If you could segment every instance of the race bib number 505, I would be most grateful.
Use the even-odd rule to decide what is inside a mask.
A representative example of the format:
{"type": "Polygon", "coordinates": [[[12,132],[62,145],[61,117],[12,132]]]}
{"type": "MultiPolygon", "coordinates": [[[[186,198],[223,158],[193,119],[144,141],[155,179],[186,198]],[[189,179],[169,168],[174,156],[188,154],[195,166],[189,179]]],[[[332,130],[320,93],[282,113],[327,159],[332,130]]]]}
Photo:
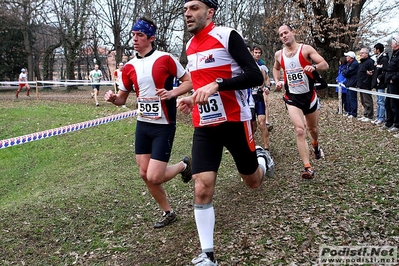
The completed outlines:
{"type": "Polygon", "coordinates": [[[140,115],[140,116],[153,119],[157,119],[161,117],[162,113],[161,102],[160,98],[157,96],[153,96],[155,97],[138,97],[137,101],[138,103],[138,111],[140,115]]]}

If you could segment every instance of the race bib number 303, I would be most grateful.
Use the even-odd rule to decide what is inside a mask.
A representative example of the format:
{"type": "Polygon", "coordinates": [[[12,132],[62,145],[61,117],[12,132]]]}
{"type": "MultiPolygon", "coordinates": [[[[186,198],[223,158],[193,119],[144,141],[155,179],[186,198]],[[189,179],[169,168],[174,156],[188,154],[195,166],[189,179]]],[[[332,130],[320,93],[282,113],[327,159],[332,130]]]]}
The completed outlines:
{"type": "Polygon", "coordinates": [[[220,97],[220,94],[217,92],[208,98],[208,103],[204,105],[198,105],[199,112],[200,116],[200,126],[213,124],[222,122],[227,121],[227,119],[224,107],[220,97]]]}
{"type": "Polygon", "coordinates": [[[153,96],[155,97],[139,97],[137,98],[138,108],[138,112],[140,116],[153,119],[159,119],[162,115],[161,101],[159,97],[157,96],[153,96]]]}

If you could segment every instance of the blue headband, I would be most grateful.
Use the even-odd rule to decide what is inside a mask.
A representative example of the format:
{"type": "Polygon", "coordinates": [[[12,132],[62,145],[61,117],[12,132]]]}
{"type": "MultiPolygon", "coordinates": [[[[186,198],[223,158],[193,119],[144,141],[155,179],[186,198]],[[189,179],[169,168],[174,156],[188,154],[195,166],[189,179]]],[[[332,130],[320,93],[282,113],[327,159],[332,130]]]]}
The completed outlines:
{"type": "MultiPolygon", "coordinates": [[[[208,6],[208,7],[213,8],[216,10],[217,10],[218,6],[218,1],[216,0],[200,0],[198,1],[202,2],[208,6]]],[[[185,4],[186,3],[190,1],[192,0],[185,0],[185,4]]]]}
{"type": "Polygon", "coordinates": [[[150,37],[155,36],[155,32],[156,32],[155,26],[143,20],[140,19],[133,25],[132,30],[133,31],[139,31],[145,34],[150,37]]]}

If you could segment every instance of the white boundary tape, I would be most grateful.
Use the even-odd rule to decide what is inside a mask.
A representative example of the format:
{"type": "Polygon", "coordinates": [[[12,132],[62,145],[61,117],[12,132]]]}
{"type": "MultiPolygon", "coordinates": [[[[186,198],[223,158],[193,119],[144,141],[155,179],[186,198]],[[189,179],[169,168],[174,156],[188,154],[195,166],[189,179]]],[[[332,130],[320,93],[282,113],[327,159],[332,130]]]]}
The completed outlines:
{"type": "MultiPolygon", "coordinates": [[[[384,93],[371,90],[358,89],[353,87],[349,87],[345,89],[348,89],[354,91],[375,95],[389,97],[387,98],[392,98],[399,99],[399,95],[387,93],[384,93]]],[[[338,87],[338,100],[339,98],[338,105],[338,114],[342,114],[342,86],[344,85],[338,84],[328,84],[328,87],[338,87]]]]}
{"type": "MultiPolygon", "coordinates": [[[[375,95],[383,96],[391,98],[399,99],[399,95],[387,93],[375,92],[377,91],[369,90],[359,89],[352,87],[347,88],[347,89],[364,93],[375,95]]],[[[336,84],[328,84],[329,87],[337,87],[340,85],[336,84]]]]}
{"type": "Polygon", "coordinates": [[[61,127],[29,134],[22,136],[7,139],[3,140],[0,140],[0,149],[6,148],[35,141],[38,140],[47,138],[72,132],[92,127],[111,122],[123,119],[130,117],[134,117],[137,116],[137,110],[132,110],[134,111],[129,111],[118,114],[96,119],[61,127]]]}
{"type": "Polygon", "coordinates": [[[46,84],[51,85],[59,85],[57,86],[65,85],[63,86],[72,85],[82,85],[86,86],[97,85],[105,85],[103,86],[110,85],[114,85],[116,81],[104,81],[96,83],[92,82],[89,80],[72,80],[70,81],[29,81],[25,82],[13,81],[1,81],[0,83],[0,87],[4,87],[17,86],[21,83],[32,85],[42,85],[46,84]]]}

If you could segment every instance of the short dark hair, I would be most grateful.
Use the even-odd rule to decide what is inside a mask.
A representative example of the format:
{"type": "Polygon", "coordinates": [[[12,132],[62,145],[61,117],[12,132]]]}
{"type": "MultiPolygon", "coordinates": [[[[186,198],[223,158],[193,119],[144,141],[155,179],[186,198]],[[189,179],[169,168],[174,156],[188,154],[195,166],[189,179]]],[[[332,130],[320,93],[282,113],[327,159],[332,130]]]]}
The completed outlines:
{"type": "Polygon", "coordinates": [[[259,46],[254,46],[252,50],[253,52],[256,48],[256,50],[260,50],[262,55],[263,51],[259,46]]]}
{"type": "Polygon", "coordinates": [[[380,43],[378,43],[375,45],[374,46],[375,49],[380,51],[381,54],[384,50],[384,45],[380,43]]]}
{"type": "Polygon", "coordinates": [[[282,24],[280,27],[285,26],[287,26],[290,31],[291,31],[295,30],[295,26],[291,24],[287,23],[282,24]]]}

